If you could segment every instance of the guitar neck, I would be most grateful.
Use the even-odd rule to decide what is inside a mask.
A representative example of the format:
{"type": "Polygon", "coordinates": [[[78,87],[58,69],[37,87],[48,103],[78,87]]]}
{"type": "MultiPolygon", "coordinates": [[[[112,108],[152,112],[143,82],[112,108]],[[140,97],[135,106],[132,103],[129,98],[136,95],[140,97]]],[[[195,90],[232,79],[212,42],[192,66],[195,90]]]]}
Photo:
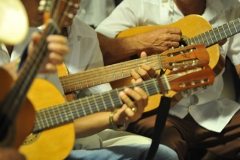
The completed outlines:
{"type": "Polygon", "coordinates": [[[89,70],[82,72],[65,76],[60,77],[60,80],[64,90],[65,94],[70,93],[74,91],[80,90],[94,86],[110,82],[121,79],[126,78],[131,76],[131,73],[130,75],[132,69],[137,69],[139,68],[141,64],[147,64],[151,66],[156,70],[158,69],[162,69],[164,65],[162,64],[162,60],[160,54],[156,54],[156,55],[149,56],[144,58],[141,58],[133,60],[107,66],[89,70]]]}
{"type": "Polygon", "coordinates": [[[219,42],[236,34],[240,32],[240,23],[239,18],[223,25],[208,31],[191,38],[185,40],[188,45],[195,44],[204,43],[205,45],[205,47],[209,47],[219,42]]]}
{"type": "MultiPolygon", "coordinates": [[[[55,106],[37,111],[36,115],[36,121],[35,126],[33,132],[36,132],[44,130],[53,127],[61,125],[65,123],[70,122],[75,119],[81,117],[98,112],[115,108],[116,107],[121,107],[123,104],[122,100],[120,99],[118,95],[120,91],[124,90],[124,88],[118,88],[120,89],[115,89],[104,93],[90,96],[83,98],[67,103],[55,106]]],[[[136,86],[138,86],[145,90],[145,91],[148,95],[152,95],[156,94],[161,93],[161,89],[159,87],[157,78],[153,78],[155,79],[152,79],[136,85],[129,86],[129,88],[133,88],[136,86]]],[[[169,85],[170,84],[163,84],[165,90],[170,90],[169,85]]]]}
{"type": "MultiPolygon", "coordinates": [[[[27,93],[43,62],[47,56],[48,54],[46,38],[49,34],[53,34],[57,32],[58,30],[54,25],[50,24],[49,25],[49,26],[44,34],[43,34],[41,39],[33,54],[26,64],[25,64],[23,69],[18,79],[13,87],[8,93],[5,99],[1,102],[2,110],[3,108],[3,113],[6,112],[10,117],[15,118],[20,109],[22,104],[25,99],[27,93]],[[9,106],[11,106],[11,110],[9,110],[9,106]]],[[[27,52],[27,48],[26,47],[25,52],[27,52]]]]}

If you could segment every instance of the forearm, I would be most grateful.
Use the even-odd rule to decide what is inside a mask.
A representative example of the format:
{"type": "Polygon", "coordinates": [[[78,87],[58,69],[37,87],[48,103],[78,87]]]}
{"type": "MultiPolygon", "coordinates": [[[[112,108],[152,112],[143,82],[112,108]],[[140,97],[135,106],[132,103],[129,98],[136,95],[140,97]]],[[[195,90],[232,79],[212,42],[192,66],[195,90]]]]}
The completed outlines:
{"type": "Polygon", "coordinates": [[[133,55],[142,52],[140,51],[145,51],[149,50],[143,42],[141,42],[141,39],[139,35],[135,36],[126,37],[122,38],[114,38],[114,39],[106,37],[105,36],[98,33],[98,37],[100,45],[101,50],[102,52],[105,65],[107,65],[115,63],[123,59],[128,58],[133,55]]]}
{"type": "Polygon", "coordinates": [[[236,71],[237,72],[239,79],[240,77],[240,64],[236,66],[235,65],[236,71]]]}
{"type": "Polygon", "coordinates": [[[80,138],[92,135],[102,131],[103,130],[109,128],[110,125],[109,120],[109,116],[110,112],[101,112],[97,113],[80,118],[74,120],[74,124],[75,128],[76,138],[80,138]]]}

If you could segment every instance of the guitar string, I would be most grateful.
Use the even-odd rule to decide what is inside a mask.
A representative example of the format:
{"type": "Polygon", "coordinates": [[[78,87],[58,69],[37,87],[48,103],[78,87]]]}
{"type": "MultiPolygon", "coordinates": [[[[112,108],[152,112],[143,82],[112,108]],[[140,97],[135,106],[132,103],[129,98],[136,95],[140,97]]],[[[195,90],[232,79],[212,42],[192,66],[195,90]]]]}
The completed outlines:
{"type": "MultiPolygon", "coordinates": [[[[109,82],[104,74],[95,73],[99,70],[93,70],[95,71],[90,71],[85,73],[83,72],[82,72],[83,74],[80,73],[74,74],[67,76],[60,77],[64,90],[71,90],[69,89],[73,88],[77,89],[76,84],[78,84],[77,86],[80,84],[83,84],[79,86],[82,86],[85,84],[87,86],[91,86],[91,84],[101,84],[102,81],[106,83],[107,82],[109,82]],[[94,74],[99,76],[90,76],[90,74],[94,74]],[[79,79],[81,79],[80,83],[79,81],[79,79]],[[82,82],[84,83],[81,83],[82,82]]],[[[120,72],[116,71],[113,74],[115,75],[110,75],[106,76],[110,79],[111,82],[111,79],[114,80],[118,79],[118,77],[122,78],[129,77],[131,69],[136,68],[137,70],[136,66],[140,66],[141,65],[135,63],[135,64],[124,67],[122,68],[120,72]]],[[[156,62],[152,62],[151,67],[152,65],[154,69],[159,69],[159,64],[157,60],[154,61],[156,62]]],[[[109,72],[110,69],[112,74],[113,71],[115,66],[111,67],[113,68],[104,68],[103,66],[104,73],[109,72]]],[[[151,63],[148,59],[146,64],[147,64],[151,63]]],[[[146,62],[146,60],[141,60],[141,62],[146,62]]],[[[81,88],[81,87],[77,87],[79,88],[81,88]]]]}
{"type": "MultiPolygon", "coordinates": [[[[25,97],[26,93],[30,85],[29,85],[31,81],[33,81],[34,78],[33,78],[36,73],[35,72],[39,66],[39,62],[43,59],[45,54],[38,54],[38,57],[36,56],[37,54],[33,54],[32,58],[29,61],[24,70],[23,70],[19,79],[16,83],[13,89],[9,92],[13,93],[8,96],[8,94],[5,102],[4,100],[4,103],[1,109],[1,113],[3,113],[7,115],[7,117],[15,118],[18,112],[21,107],[21,105],[23,103],[19,103],[24,101],[23,95],[25,97]],[[26,77],[25,79],[22,77],[26,77]],[[14,101],[12,100],[15,99],[14,101]],[[10,108],[8,107],[11,106],[10,108]]],[[[1,135],[7,131],[5,130],[12,122],[8,120],[10,119],[4,118],[3,122],[1,122],[0,131],[1,135]]],[[[43,53],[43,51],[41,51],[45,48],[43,47],[40,46],[45,44],[47,43],[43,41],[42,39],[41,44],[38,45],[41,47],[37,47],[35,52],[39,53],[43,53]]]]}
{"type": "MultiPolygon", "coordinates": [[[[47,112],[47,110],[52,110],[52,108],[60,107],[65,106],[74,106],[80,105],[80,107],[84,104],[88,105],[89,104],[94,104],[94,105],[89,106],[87,109],[82,108],[82,110],[84,109],[86,114],[87,113],[92,113],[92,110],[95,110],[91,107],[93,106],[97,106],[95,107],[102,108],[96,105],[99,104],[101,102],[103,104],[105,110],[108,109],[106,106],[112,106],[112,108],[116,107],[117,102],[119,102],[119,99],[117,91],[122,89],[117,89],[119,90],[114,90],[110,91],[110,95],[113,95],[112,93],[115,93],[116,95],[115,97],[109,96],[109,94],[106,93],[102,95],[104,100],[105,100],[105,106],[102,102],[102,100],[101,96],[95,95],[94,95],[90,97],[83,98],[79,100],[67,103],[62,105],[54,106],[50,108],[41,110],[38,111],[38,116],[45,117],[40,114],[46,114],[47,112]],[[90,98],[94,99],[94,102],[90,102],[89,99],[92,99],[90,98]],[[112,103],[113,101],[114,105],[113,107],[112,103]],[[95,102],[98,103],[96,104],[95,103],[95,102]],[[107,104],[109,105],[106,105],[107,104]]],[[[145,85],[149,87],[146,88],[143,83],[139,86],[142,88],[145,88],[146,91],[147,89],[149,93],[153,93],[152,92],[151,90],[155,90],[154,94],[156,91],[156,87],[152,87],[155,85],[153,84],[152,83],[153,79],[151,82],[147,82],[147,80],[145,85]],[[150,84],[150,88],[149,86],[150,84]]],[[[50,122],[48,121],[54,117],[57,117],[59,121],[59,117],[61,117],[64,115],[59,115],[57,116],[45,116],[48,118],[40,118],[40,120],[38,120],[36,124],[40,123],[45,124],[47,124],[43,121],[50,122]]],[[[68,111],[66,113],[66,108],[58,109],[58,113],[66,115],[72,115],[73,111],[71,110],[74,110],[73,107],[70,108],[68,107],[68,111]]],[[[156,83],[156,79],[154,82],[156,83]]],[[[52,114],[56,114],[56,111],[55,113],[52,114]]],[[[69,117],[67,116],[66,116],[64,117],[69,117]]],[[[55,111],[57,110],[56,108],[55,111]]],[[[79,107],[78,109],[80,109],[79,107]]],[[[104,109],[100,109],[102,110],[104,109]]],[[[54,121],[53,119],[52,121],[54,121]]]]}
{"type": "MultiPolygon", "coordinates": [[[[46,58],[46,54],[41,54],[39,53],[43,53],[44,47],[40,47],[47,44],[46,40],[46,34],[44,34],[43,38],[41,38],[41,39],[38,46],[36,48],[34,52],[35,53],[36,52],[40,54],[34,54],[33,53],[32,58],[29,59],[28,65],[25,66],[27,67],[23,70],[19,79],[16,83],[14,87],[16,87],[16,89],[13,89],[10,95],[8,96],[7,94],[7,97],[4,102],[4,105],[2,105],[1,111],[0,113],[4,113],[8,115],[8,117],[12,117],[13,116],[15,118],[13,115],[17,115],[18,111],[16,108],[17,106],[21,106],[19,101],[20,99],[17,100],[18,104],[16,107],[11,107],[7,112],[8,106],[12,106],[11,103],[14,102],[16,103],[16,97],[18,97],[20,95],[22,95],[23,97],[23,94],[22,94],[18,94],[23,92],[26,93],[30,85],[31,79],[34,79],[36,72],[37,68],[39,68],[39,65],[35,65],[43,61],[45,55],[46,58]],[[25,71],[27,70],[25,69],[30,68],[29,70],[30,72],[25,71]],[[26,77],[26,79],[22,78],[21,80],[21,77],[26,77]],[[22,82],[21,85],[17,85],[21,83],[19,82],[22,82]],[[15,101],[11,101],[14,99],[15,99],[15,101]],[[24,76],[24,75],[28,75],[29,76],[24,76]],[[16,94],[19,95],[17,96],[16,95],[16,94]]],[[[1,136],[2,134],[2,133],[6,132],[5,129],[9,124],[10,123],[8,119],[5,118],[3,122],[1,122],[0,130],[1,136]]],[[[53,30],[52,32],[51,27],[50,25],[49,33],[47,32],[49,31],[45,32],[49,34],[53,34],[55,32],[54,27],[52,28],[53,30]]],[[[22,97],[21,99],[22,103],[24,100],[22,97]]],[[[26,94],[24,94],[24,95],[25,98],[26,94]]]]}
{"type": "MultiPolygon", "coordinates": [[[[74,108],[75,107],[80,104],[80,107],[84,107],[81,105],[85,104],[87,105],[93,103],[88,101],[91,97],[87,97],[82,99],[79,101],[75,101],[61,105],[60,106],[60,107],[65,105],[66,106],[67,104],[68,108],[68,111],[64,111],[66,110],[66,108],[60,109],[58,109],[58,113],[53,113],[55,116],[45,116],[49,118],[45,119],[47,118],[40,118],[36,124],[37,124],[41,125],[39,123],[43,124],[43,126],[46,127],[44,124],[46,124],[45,122],[50,122],[48,121],[52,120],[52,122],[56,122],[55,124],[60,124],[59,120],[58,122],[60,116],[62,120],[63,118],[64,119],[63,115],[61,113],[64,113],[66,118],[70,117],[66,115],[71,115],[72,117],[76,117],[76,114],[80,114],[76,112],[74,116],[73,113],[76,109],[71,108],[71,104],[74,104],[74,108]],[[52,117],[56,117],[56,121],[53,120],[52,117]],[[61,114],[59,115],[57,114],[59,113],[61,114]],[[85,103],[84,101],[85,99],[85,103]],[[75,110],[73,111],[71,110],[75,110]]],[[[102,98],[100,96],[96,98],[97,97],[92,96],[93,100],[94,99],[93,105],[91,105],[87,108],[86,109],[82,108],[83,111],[84,109],[84,113],[88,113],[88,114],[93,113],[94,108],[93,110],[92,106],[96,106],[97,109],[97,105],[94,103],[97,103],[102,102],[102,98]]],[[[141,85],[140,87],[141,87],[148,91],[149,95],[153,95],[150,93],[156,93],[156,87],[153,87],[152,81],[146,81],[146,83],[141,85]],[[152,91],[153,90],[155,91],[152,91]]],[[[104,97],[106,105],[107,104],[112,104],[112,101],[115,102],[114,104],[116,104],[116,100],[108,95],[104,94],[102,96],[104,97]],[[108,98],[110,97],[110,99],[108,98]]],[[[179,77],[181,77],[183,76],[179,74],[176,74],[172,75],[166,76],[168,80],[169,81],[173,80],[179,77]]],[[[39,111],[38,114],[39,118],[44,112],[46,114],[47,109],[48,110],[48,111],[52,109],[52,111],[54,107],[53,107],[39,111]],[[40,112],[42,111],[42,113],[40,112]]],[[[165,83],[163,77],[161,77],[163,84],[165,87],[163,88],[167,88],[167,83],[165,83]]],[[[48,123],[48,127],[52,126],[54,124],[50,125],[48,123]]],[[[73,119],[69,119],[65,121],[68,121],[73,119]]],[[[76,110],[80,110],[80,108],[76,108],[78,109],[76,110]]],[[[113,106],[111,107],[117,107],[115,106],[117,105],[113,106]]],[[[155,83],[157,82],[155,81],[154,81],[155,83]]],[[[82,114],[85,115],[87,115],[86,114],[82,114]]],[[[55,106],[58,107],[59,107],[59,106],[55,106]]],[[[99,111],[98,108],[97,110],[99,111]]],[[[158,91],[157,93],[159,93],[158,91]]],[[[79,117],[78,115],[77,117],[79,117]]]]}

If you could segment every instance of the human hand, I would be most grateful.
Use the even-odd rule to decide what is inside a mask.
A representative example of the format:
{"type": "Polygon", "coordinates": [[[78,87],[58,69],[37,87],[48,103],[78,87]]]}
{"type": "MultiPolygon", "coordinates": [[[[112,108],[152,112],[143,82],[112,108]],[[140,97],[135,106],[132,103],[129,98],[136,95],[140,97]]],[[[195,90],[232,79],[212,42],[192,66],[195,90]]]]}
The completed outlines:
{"type": "Polygon", "coordinates": [[[26,160],[25,156],[18,152],[17,150],[9,148],[0,148],[0,160],[26,160]]]}
{"type": "MultiPolygon", "coordinates": [[[[43,66],[40,70],[41,73],[51,73],[56,72],[56,65],[59,64],[63,63],[63,56],[67,54],[69,52],[69,48],[67,46],[67,40],[65,37],[58,35],[49,35],[46,40],[48,43],[48,49],[50,52],[50,53],[47,58],[47,59],[43,66]]],[[[28,48],[28,52],[30,56],[32,55],[37,44],[41,38],[41,35],[37,33],[33,33],[31,43],[30,43],[28,48]]]]}
{"type": "MultiPolygon", "coordinates": [[[[142,82],[144,80],[148,80],[154,77],[155,75],[155,71],[151,66],[144,64],[143,64],[136,70],[133,69],[131,72],[131,74],[133,78],[131,81],[132,84],[136,84],[142,82]]],[[[147,56],[146,53],[147,52],[142,52],[140,56],[142,58],[147,56]]]]}
{"type": "Polygon", "coordinates": [[[113,119],[115,124],[117,125],[121,125],[127,123],[133,122],[137,120],[141,117],[145,107],[147,106],[148,100],[148,96],[144,90],[139,87],[135,87],[133,90],[129,88],[125,88],[123,92],[122,90],[119,94],[119,97],[123,100],[124,104],[114,115],[113,119]]]}
{"type": "Polygon", "coordinates": [[[160,53],[165,51],[172,47],[178,47],[179,45],[179,41],[181,40],[182,34],[180,29],[178,28],[160,28],[152,30],[151,31],[136,35],[139,42],[143,47],[143,48],[147,53],[148,55],[156,53],[160,53]]]}

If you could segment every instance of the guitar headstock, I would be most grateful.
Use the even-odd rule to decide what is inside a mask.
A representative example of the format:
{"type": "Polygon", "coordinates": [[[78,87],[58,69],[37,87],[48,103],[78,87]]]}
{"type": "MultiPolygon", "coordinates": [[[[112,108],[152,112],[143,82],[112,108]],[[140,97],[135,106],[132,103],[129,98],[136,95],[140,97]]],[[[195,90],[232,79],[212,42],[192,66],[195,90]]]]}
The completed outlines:
{"type": "Polygon", "coordinates": [[[214,78],[215,76],[213,71],[209,66],[208,64],[198,64],[194,66],[189,66],[185,68],[179,69],[180,70],[170,72],[170,74],[161,76],[161,82],[163,83],[164,89],[165,91],[170,90],[174,90],[172,91],[178,92],[194,88],[195,89],[197,89],[197,87],[204,87],[213,83],[214,82],[214,78]]]}
{"type": "Polygon", "coordinates": [[[64,26],[68,26],[72,24],[72,21],[76,13],[76,10],[79,9],[79,2],[74,2],[77,0],[41,0],[39,3],[39,9],[38,7],[39,12],[44,12],[44,23],[46,27],[50,23],[50,19],[54,21],[58,26],[60,28],[64,26]]]}
{"type": "Polygon", "coordinates": [[[204,45],[205,44],[197,44],[195,45],[188,46],[182,47],[180,46],[179,48],[175,49],[171,49],[161,53],[161,57],[162,63],[164,68],[172,70],[177,70],[181,68],[185,68],[185,67],[203,63],[209,63],[209,55],[204,45]]]}

